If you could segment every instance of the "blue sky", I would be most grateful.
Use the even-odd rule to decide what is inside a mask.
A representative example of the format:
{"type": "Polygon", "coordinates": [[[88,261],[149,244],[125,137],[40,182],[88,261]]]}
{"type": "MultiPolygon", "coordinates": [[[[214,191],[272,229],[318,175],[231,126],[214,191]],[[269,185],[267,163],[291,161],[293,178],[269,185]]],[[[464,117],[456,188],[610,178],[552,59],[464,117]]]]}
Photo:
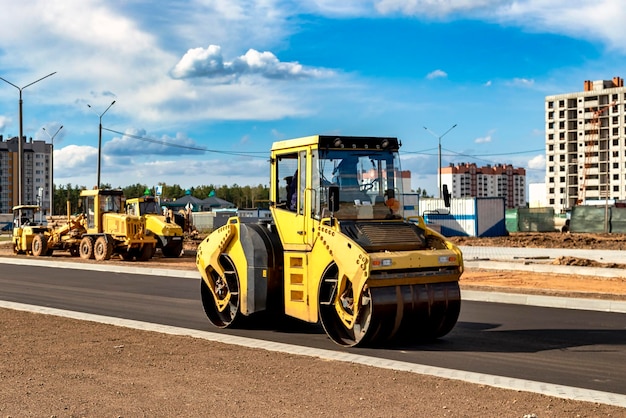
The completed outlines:
{"type": "MultiPolygon", "coordinates": [[[[622,77],[626,56],[626,7],[618,0],[342,0],[186,0],[155,2],[146,0],[25,0],[4,5],[0,20],[0,76],[20,88],[52,72],[57,73],[22,90],[24,135],[46,141],[63,125],[54,139],[54,183],[92,187],[96,184],[99,116],[115,99],[116,103],[102,116],[103,128],[101,181],[115,187],[141,183],[151,186],[162,183],[191,187],[208,184],[247,185],[268,184],[267,156],[272,141],[316,134],[396,136],[402,140],[403,168],[412,171],[412,186],[437,195],[437,136],[442,135],[442,164],[474,162],[480,165],[503,163],[526,168],[528,182],[543,182],[545,166],[544,139],[544,96],[583,90],[583,81],[622,77]]],[[[0,80],[0,132],[5,138],[19,135],[18,89],[0,80]]]]}

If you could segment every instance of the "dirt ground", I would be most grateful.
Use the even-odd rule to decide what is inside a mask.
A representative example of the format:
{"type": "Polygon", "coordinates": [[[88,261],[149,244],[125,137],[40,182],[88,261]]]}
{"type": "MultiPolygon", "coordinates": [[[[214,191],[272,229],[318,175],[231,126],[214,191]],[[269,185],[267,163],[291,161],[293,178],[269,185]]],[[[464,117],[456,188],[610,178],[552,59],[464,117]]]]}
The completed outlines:
{"type": "MultiPolygon", "coordinates": [[[[417,416],[450,417],[614,417],[626,415],[624,408],[561,399],[526,392],[506,390],[432,377],[221,344],[187,337],[180,337],[0,308],[0,414],[5,417],[47,416],[52,417],[112,416],[117,417],[158,416],[249,416],[262,417],[305,416],[392,417],[417,416]]],[[[463,288],[490,288],[523,291],[540,288],[546,294],[603,295],[607,297],[626,297],[625,281],[583,276],[534,275],[507,272],[467,270],[460,281],[463,288]]],[[[555,234],[553,238],[530,236],[514,236],[491,239],[454,239],[461,245],[545,246],[584,245],[564,248],[600,248],[623,249],[624,242],[610,237],[578,237],[573,234],[555,234]]],[[[145,263],[147,267],[195,269],[195,243],[189,242],[181,259],[156,258],[145,263]]],[[[0,256],[13,257],[11,247],[0,245],[0,256]]],[[[53,258],[66,261],[67,255],[58,254],[53,258]]],[[[110,259],[109,263],[129,263],[110,259]]],[[[143,263],[132,263],[135,268],[143,263]]]]}

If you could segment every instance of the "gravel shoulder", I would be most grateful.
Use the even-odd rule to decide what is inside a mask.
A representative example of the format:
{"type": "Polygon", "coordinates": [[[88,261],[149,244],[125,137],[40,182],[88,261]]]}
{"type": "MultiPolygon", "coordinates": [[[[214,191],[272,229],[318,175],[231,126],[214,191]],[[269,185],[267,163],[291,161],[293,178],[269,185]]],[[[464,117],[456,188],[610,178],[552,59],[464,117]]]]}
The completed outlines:
{"type": "MultiPolygon", "coordinates": [[[[372,416],[379,417],[424,416],[539,417],[580,417],[625,416],[625,409],[613,406],[561,399],[532,393],[507,390],[433,377],[222,344],[188,337],[174,336],[52,316],[0,308],[0,413],[7,417],[36,416],[68,417],[83,416],[261,416],[372,416]]],[[[493,288],[524,292],[541,287],[542,291],[552,293],[624,295],[625,282],[589,277],[560,277],[542,274],[532,278],[526,273],[516,276],[508,272],[465,271],[461,281],[462,288],[493,288]]],[[[195,269],[193,248],[187,248],[183,257],[174,260],[157,258],[145,263],[151,267],[195,269]]],[[[0,256],[12,256],[12,251],[4,252],[6,246],[0,246],[0,256]]]]}

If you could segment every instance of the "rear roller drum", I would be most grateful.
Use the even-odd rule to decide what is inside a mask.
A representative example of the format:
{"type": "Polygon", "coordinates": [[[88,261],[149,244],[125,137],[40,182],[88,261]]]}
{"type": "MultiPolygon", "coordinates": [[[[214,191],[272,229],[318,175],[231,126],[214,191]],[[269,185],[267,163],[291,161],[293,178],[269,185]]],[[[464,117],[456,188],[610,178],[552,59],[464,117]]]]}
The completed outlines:
{"type": "Polygon", "coordinates": [[[224,277],[219,276],[216,271],[209,267],[207,272],[213,282],[215,287],[212,292],[205,281],[201,279],[201,295],[204,309],[207,316],[211,323],[220,328],[224,328],[233,326],[241,320],[242,314],[240,310],[239,297],[239,278],[232,260],[228,256],[222,255],[220,258],[220,263],[225,272],[224,277]]]}

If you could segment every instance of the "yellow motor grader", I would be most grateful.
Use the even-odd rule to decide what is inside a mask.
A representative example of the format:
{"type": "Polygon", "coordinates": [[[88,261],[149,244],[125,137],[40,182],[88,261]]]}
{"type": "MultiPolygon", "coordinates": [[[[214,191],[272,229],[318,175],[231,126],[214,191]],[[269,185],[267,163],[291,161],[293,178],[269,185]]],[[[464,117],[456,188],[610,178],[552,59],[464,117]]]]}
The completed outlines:
{"type": "Polygon", "coordinates": [[[271,220],[245,224],[243,218],[234,217],[207,237],[198,247],[196,262],[201,275],[201,296],[205,312],[211,322],[218,327],[231,327],[257,313],[275,311],[311,323],[320,322],[330,338],[338,344],[348,346],[381,344],[393,340],[433,339],[446,335],[456,324],[460,310],[461,299],[458,281],[464,268],[461,251],[443,236],[428,228],[420,216],[415,222],[403,219],[402,182],[399,155],[400,142],[396,138],[333,136],[311,136],[273,143],[270,157],[270,180],[271,220]]]}
{"type": "Polygon", "coordinates": [[[156,240],[146,229],[145,217],[128,215],[124,213],[124,198],[122,190],[94,190],[82,190],[80,205],[82,212],[73,218],[69,214],[69,207],[67,223],[61,226],[41,226],[37,228],[25,227],[14,233],[15,253],[29,253],[35,256],[50,255],[56,250],[67,250],[74,256],[79,254],[81,258],[101,261],[110,259],[113,254],[118,254],[125,260],[132,260],[147,261],[153,256],[156,240]]]}

